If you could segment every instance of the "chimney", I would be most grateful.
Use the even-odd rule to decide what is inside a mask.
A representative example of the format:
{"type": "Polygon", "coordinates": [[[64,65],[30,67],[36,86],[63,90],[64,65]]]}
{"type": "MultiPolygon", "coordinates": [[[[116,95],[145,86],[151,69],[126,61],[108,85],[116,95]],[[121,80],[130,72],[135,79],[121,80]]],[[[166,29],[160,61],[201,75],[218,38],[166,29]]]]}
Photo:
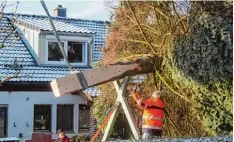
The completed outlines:
{"type": "Polygon", "coordinates": [[[54,16],[66,17],[66,11],[67,9],[62,7],[62,5],[58,5],[56,9],[54,9],[54,16]]]}

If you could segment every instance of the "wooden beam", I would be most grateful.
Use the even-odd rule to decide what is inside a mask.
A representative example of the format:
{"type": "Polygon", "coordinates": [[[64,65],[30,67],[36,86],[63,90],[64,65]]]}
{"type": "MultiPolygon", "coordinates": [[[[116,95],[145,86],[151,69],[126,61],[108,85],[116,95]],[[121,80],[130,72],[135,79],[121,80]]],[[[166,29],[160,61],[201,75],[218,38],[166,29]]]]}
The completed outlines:
{"type": "Polygon", "coordinates": [[[104,131],[104,134],[102,138],[102,142],[105,142],[109,137],[111,133],[112,128],[113,130],[114,122],[116,121],[117,117],[118,116],[120,112],[120,107],[122,106],[118,105],[119,106],[115,109],[110,118],[104,131]]]}
{"type": "MultiPolygon", "coordinates": [[[[134,136],[135,139],[138,140],[140,139],[140,133],[138,128],[134,121],[134,118],[130,107],[126,99],[125,100],[125,95],[129,81],[130,81],[130,77],[125,77],[123,82],[120,85],[119,81],[114,81],[114,85],[117,92],[117,98],[116,102],[120,102],[126,116],[130,127],[134,136]]],[[[102,142],[103,142],[107,141],[109,137],[114,124],[118,115],[120,110],[119,111],[119,107],[112,115],[105,130],[104,135],[102,139],[102,142]]]]}
{"type": "Polygon", "coordinates": [[[55,96],[57,97],[61,96],[65,94],[77,92],[81,91],[89,87],[90,87],[103,84],[108,82],[117,80],[125,77],[126,76],[133,76],[138,74],[149,73],[153,72],[154,70],[154,61],[158,61],[162,59],[157,56],[149,56],[149,58],[137,59],[129,61],[129,60],[122,62],[118,62],[114,64],[110,65],[103,66],[98,68],[82,72],[81,73],[71,74],[64,77],[58,78],[50,83],[55,96]]]}
{"type": "Polygon", "coordinates": [[[92,105],[93,104],[93,100],[91,96],[92,95],[90,95],[85,92],[81,91],[82,92],[73,93],[70,95],[79,95],[83,97],[84,97],[87,102],[87,105],[92,105]]]}
{"type": "MultiPolygon", "coordinates": [[[[134,120],[134,117],[130,106],[129,105],[128,101],[126,100],[125,93],[127,92],[122,93],[124,94],[118,94],[120,97],[118,99],[121,103],[121,105],[124,111],[126,117],[128,121],[129,125],[131,129],[135,139],[138,140],[140,139],[140,133],[138,128],[134,120]]],[[[116,90],[119,89],[121,90],[121,88],[119,88],[116,84],[115,86],[116,90]]]]}

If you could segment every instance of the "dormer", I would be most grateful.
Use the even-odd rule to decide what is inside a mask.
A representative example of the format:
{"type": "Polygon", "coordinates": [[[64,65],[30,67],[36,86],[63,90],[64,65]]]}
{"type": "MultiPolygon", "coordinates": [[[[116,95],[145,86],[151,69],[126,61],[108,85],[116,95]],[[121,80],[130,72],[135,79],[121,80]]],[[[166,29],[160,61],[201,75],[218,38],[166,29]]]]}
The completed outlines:
{"type": "MultiPolygon", "coordinates": [[[[94,37],[96,32],[92,31],[85,27],[86,26],[85,22],[90,23],[86,20],[76,19],[76,20],[64,17],[62,17],[67,15],[59,10],[67,10],[60,5],[56,8],[54,13],[61,14],[61,12],[63,16],[57,14],[57,17],[52,17],[55,27],[60,38],[66,54],[71,65],[77,67],[89,67],[93,59],[94,37]],[[84,23],[83,26],[79,26],[82,24],[77,24],[78,21],[82,21],[78,23],[84,23]]],[[[15,21],[16,23],[23,33],[29,44],[34,51],[38,57],[39,61],[38,60],[39,65],[46,66],[67,66],[64,60],[56,39],[54,35],[50,24],[46,16],[30,15],[20,15],[15,21]]],[[[104,37],[103,42],[104,44],[104,37]]]]}
{"type": "MultiPolygon", "coordinates": [[[[73,33],[67,34],[59,33],[60,38],[66,54],[69,62],[74,66],[80,66],[84,67],[89,66],[92,61],[92,43],[91,45],[92,39],[93,39],[92,34],[71,34],[73,33]]],[[[38,44],[40,48],[39,49],[39,58],[40,64],[47,65],[59,65],[57,66],[63,65],[67,66],[66,65],[61,52],[57,41],[53,33],[47,32],[41,32],[39,35],[39,42],[38,44]]]]}

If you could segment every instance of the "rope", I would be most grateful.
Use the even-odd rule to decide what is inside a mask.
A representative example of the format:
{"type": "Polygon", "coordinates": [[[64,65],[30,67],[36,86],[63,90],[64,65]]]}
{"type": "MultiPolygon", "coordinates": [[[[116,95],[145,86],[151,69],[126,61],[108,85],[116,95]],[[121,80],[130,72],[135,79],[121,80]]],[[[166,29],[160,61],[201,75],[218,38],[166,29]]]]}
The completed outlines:
{"type": "Polygon", "coordinates": [[[113,108],[109,114],[107,116],[102,123],[102,124],[98,129],[93,137],[92,136],[91,142],[94,142],[96,138],[104,127],[108,121],[115,110],[119,105],[119,104],[120,103],[116,104],[111,108],[113,108]]]}
{"type": "Polygon", "coordinates": [[[87,88],[88,88],[88,84],[85,78],[83,73],[81,72],[79,72],[75,75],[77,75],[77,77],[82,89],[83,90],[87,88]]]}
{"type": "Polygon", "coordinates": [[[116,105],[114,105],[107,111],[106,112],[97,123],[97,126],[100,125],[103,120],[111,111],[115,109],[116,105]]]}

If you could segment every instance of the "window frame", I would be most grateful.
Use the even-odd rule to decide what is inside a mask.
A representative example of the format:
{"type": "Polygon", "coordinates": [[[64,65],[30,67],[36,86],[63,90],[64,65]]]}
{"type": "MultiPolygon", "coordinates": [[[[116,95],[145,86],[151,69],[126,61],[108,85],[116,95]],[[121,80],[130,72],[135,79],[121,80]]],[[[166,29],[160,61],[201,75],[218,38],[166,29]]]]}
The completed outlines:
{"type": "MultiPolygon", "coordinates": [[[[88,51],[88,45],[87,41],[82,40],[66,39],[67,40],[62,40],[60,41],[64,43],[64,48],[66,56],[68,55],[68,42],[78,42],[83,44],[82,49],[82,62],[73,63],[69,63],[73,66],[87,66],[88,64],[88,57],[89,59],[88,54],[89,56],[88,51]]],[[[66,65],[66,64],[65,60],[61,61],[49,61],[48,58],[48,47],[49,49],[48,44],[50,42],[57,42],[57,40],[49,38],[46,38],[45,49],[45,59],[46,57],[45,62],[46,64],[57,65],[66,65]]]]}
{"type": "Polygon", "coordinates": [[[82,62],[76,63],[71,63],[71,65],[77,65],[82,64],[86,64],[86,56],[88,56],[88,53],[87,55],[84,53],[88,52],[85,50],[87,49],[86,45],[87,47],[86,42],[73,41],[71,40],[69,41],[67,41],[67,50],[66,54],[68,57],[68,42],[77,42],[82,44],[82,62]]]}
{"type": "Polygon", "coordinates": [[[33,119],[33,132],[52,132],[52,105],[50,104],[34,104],[33,119]],[[35,127],[35,106],[49,106],[50,107],[49,118],[50,119],[49,124],[50,122],[49,126],[49,130],[36,130],[35,127]]]}
{"type": "MultiPolygon", "coordinates": [[[[49,47],[48,46],[49,42],[58,42],[55,40],[46,40],[46,55],[45,53],[46,63],[49,64],[62,64],[60,63],[64,64],[65,64],[64,58],[63,61],[49,61],[48,58],[48,53],[49,47]]],[[[67,43],[64,41],[60,41],[64,44],[64,50],[66,51],[68,49],[65,49],[66,48],[68,47],[65,45],[67,43]]],[[[60,48],[59,49],[60,51],[60,48]]]]}
{"type": "MultiPolygon", "coordinates": [[[[0,107],[7,109],[5,111],[6,114],[4,120],[5,118],[4,123],[4,129],[3,132],[4,130],[3,134],[4,132],[4,137],[7,137],[8,135],[8,105],[0,104],[0,107]]],[[[1,137],[0,136],[0,138],[1,138],[1,137]]]]}
{"type": "Polygon", "coordinates": [[[90,123],[91,125],[90,119],[90,115],[91,107],[89,105],[83,104],[79,104],[79,114],[78,112],[79,117],[78,122],[78,131],[81,132],[89,132],[90,128],[90,123]],[[88,113],[89,117],[89,127],[87,128],[80,128],[80,116],[81,118],[80,111],[82,109],[80,109],[82,106],[86,106],[88,108],[85,110],[89,110],[89,115],[88,113]]]}
{"type": "Polygon", "coordinates": [[[57,130],[61,128],[58,128],[58,106],[72,106],[72,118],[70,118],[72,121],[72,130],[70,131],[71,130],[66,130],[66,132],[70,133],[74,133],[74,123],[75,125],[74,120],[74,115],[75,117],[74,112],[74,104],[57,104],[56,118],[56,128],[57,130]]]}

